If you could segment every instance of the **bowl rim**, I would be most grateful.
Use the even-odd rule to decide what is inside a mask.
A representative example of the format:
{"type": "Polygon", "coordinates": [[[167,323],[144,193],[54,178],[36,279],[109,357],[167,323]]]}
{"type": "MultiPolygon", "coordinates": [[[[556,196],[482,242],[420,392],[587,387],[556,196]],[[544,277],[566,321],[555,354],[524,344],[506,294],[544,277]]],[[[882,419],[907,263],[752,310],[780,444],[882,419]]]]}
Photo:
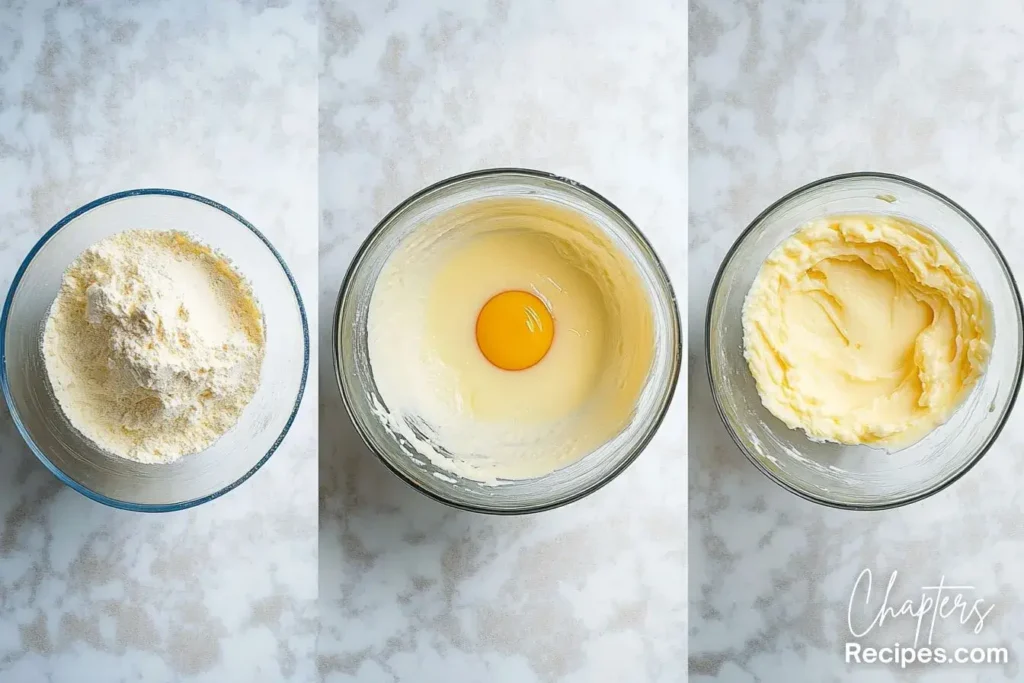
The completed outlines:
{"type": "Polygon", "coordinates": [[[347,413],[360,438],[370,451],[393,473],[418,492],[434,500],[456,509],[478,513],[507,516],[530,514],[558,508],[580,500],[600,489],[617,477],[631,465],[645,449],[658,431],[672,403],[682,367],[682,327],[677,298],[668,273],[649,240],[626,214],[604,196],[585,185],[567,177],[544,171],[515,167],[495,167],[475,170],[451,176],[423,187],[399,203],[384,216],[363,240],[350,263],[340,287],[333,318],[332,356],[337,384],[347,413]],[[665,400],[649,429],[635,446],[632,453],[604,476],[586,488],[550,502],[520,508],[508,509],[465,503],[449,499],[425,488],[394,466],[375,445],[356,416],[345,388],[341,367],[341,314],[354,274],[361,264],[370,245],[394,218],[427,195],[441,189],[474,179],[501,176],[517,176],[548,181],[581,192],[590,199],[607,206],[631,232],[633,238],[650,253],[653,266],[664,283],[670,306],[670,325],[676,341],[670,351],[674,355],[665,400]]]}
{"type": "Polygon", "coordinates": [[[722,422],[733,441],[750,462],[769,479],[788,491],[806,500],[828,507],[845,510],[870,511],[893,509],[923,500],[947,488],[971,470],[992,447],[1008,421],[1019,393],[1024,375],[1024,359],[1018,349],[1017,368],[1007,405],[999,422],[987,437],[984,445],[973,458],[950,476],[929,488],[900,499],[875,503],[844,503],[807,492],[778,477],[744,447],[724,412],[712,374],[710,341],[712,307],[725,270],[738,248],[765,218],[783,204],[808,191],[826,185],[846,180],[873,179],[887,180],[921,191],[946,204],[961,214],[973,228],[977,230],[989,245],[1007,275],[1017,312],[1019,329],[1024,331],[1024,307],[1019,289],[1009,264],[993,238],[973,216],[949,197],[923,183],[901,175],[883,172],[859,171],[827,176],[811,182],[785,194],[758,214],[736,238],[723,259],[710,289],[705,320],[705,366],[714,404],[722,422]]]}
{"type": "Polygon", "coordinates": [[[136,512],[169,512],[187,509],[213,500],[238,487],[259,470],[276,451],[289,431],[295,419],[304,394],[310,362],[310,340],[306,312],[297,283],[281,255],[264,235],[242,216],[224,205],[206,197],[186,191],[163,188],[139,188],[115,192],[91,201],[68,214],[47,230],[26,255],[11,281],[0,318],[0,383],[11,417],[23,439],[36,456],[60,481],[87,497],[110,507],[136,512]],[[94,491],[67,475],[46,456],[28,433],[14,404],[9,387],[6,350],[6,334],[9,315],[15,293],[25,272],[43,246],[55,235],[78,217],[98,207],[113,201],[140,196],[167,196],[201,203],[223,212],[248,229],[263,243],[279,263],[291,286],[300,314],[304,345],[302,373],[297,394],[290,414],[280,434],[263,457],[237,480],[210,494],[177,503],[137,503],[116,499],[94,491]]]}

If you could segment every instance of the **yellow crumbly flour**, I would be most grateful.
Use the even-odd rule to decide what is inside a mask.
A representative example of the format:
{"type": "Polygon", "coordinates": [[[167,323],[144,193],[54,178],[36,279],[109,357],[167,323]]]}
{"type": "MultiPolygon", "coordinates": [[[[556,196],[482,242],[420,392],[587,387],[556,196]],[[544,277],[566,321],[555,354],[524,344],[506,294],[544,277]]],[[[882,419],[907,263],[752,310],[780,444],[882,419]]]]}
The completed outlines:
{"type": "Polygon", "coordinates": [[[205,449],[234,425],[257,389],[264,352],[263,317],[249,286],[225,259],[180,231],[126,231],[104,239],[83,252],[65,271],[61,286],[46,321],[42,343],[46,370],[54,393],[66,417],[77,430],[110,454],[144,463],[166,463],[205,449]]]}

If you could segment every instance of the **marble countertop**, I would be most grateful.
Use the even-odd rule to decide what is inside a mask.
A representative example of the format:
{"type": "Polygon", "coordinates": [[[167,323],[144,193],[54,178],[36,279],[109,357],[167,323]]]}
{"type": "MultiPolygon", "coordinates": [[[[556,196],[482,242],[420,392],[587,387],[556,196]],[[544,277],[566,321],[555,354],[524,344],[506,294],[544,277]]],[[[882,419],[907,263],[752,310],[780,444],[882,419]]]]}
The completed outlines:
{"type": "MultiPolygon", "coordinates": [[[[81,3],[55,10],[55,2],[5,2],[0,4],[0,280],[5,292],[19,263],[42,233],[68,212],[97,197],[126,188],[158,186],[190,190],[225,203],[250,220],[274,242],[290,266],[311,309],[316,297],[316,10],[312,2],[275,3],[275,8],[225,3],[162,1],[139,3],[81,3]]],[[[135,514],[106,508],[59,484],[24,445],[3,407],[0,423],[0,681],[22,683],[115,683],[121,681],[310,681],[315,675],[313,657],[316,628],[316,382],[310,381],[300,414],[279,451],[244,486],[204,506],[172,514],[135,514]]]]}
{"type": "MultiPolygon", "coordinates": [[[[982,0],[968,3],[772,2],[690,0],[690,146],[689,307],[690,355],[689,509],[690,681],[697,683],[912,681],[923,683],[1024,680],[1024,598],[1022,498],[1024,407],[1019,404],[994,448],[962,480],[926,501],[888,512],[852,513],[818,507],[781,490],[748,464],[723,430],[710,398],[704,361],[703,321],[712,278],[735,237],[763,208],[790,190],[819,177],[854,170],[888,171],[913,177],[956,199],[990,231],[1019,277],[1024,268],[1017,221],[1024,206],[1024,117],[1024,9],[1017,3],[982,0]],[[1009,665],[970,666],[846,664],[847,611],[855,581],[865,567],[873,570],[877,591],[898,570],[893,597],[920,597],[919,588],[939,582],[969,585],[994,608],[979,635],[959,626],[947,634],[943,646],[1002,646],[1011,649],[1009,665]]],[[[913,641],[913,625],[904,618],[891,621],[873,634],[882,644],[913,641]]]]}
{"type": "Polygon", "coordinates": [[[582,1],[400,2],[327,5],[321,17],[320,136],[321,249],[320,254],[320,481],[321,491],[319,671],[324,682],[472,681],[513,682],[682,681],[686,664],[686,495],[684,381],[666,421],[647,451],[622,476],[589,498],[561,509],[526,517],[499,518],[455,511],[419,495],[384,468],[360,443],[344,413],[331,367],[330,323],[341,279],[358,245],[389,209],[422,186],[464,171],[493,166],[524,166],[558,172],[588,185],[617,203],[650,237],[673,277],[681,301],[685,296],[686,135],[685,118],[685,15],[683,2],[648,2],[639,13],[623,3],[582,1]]]}

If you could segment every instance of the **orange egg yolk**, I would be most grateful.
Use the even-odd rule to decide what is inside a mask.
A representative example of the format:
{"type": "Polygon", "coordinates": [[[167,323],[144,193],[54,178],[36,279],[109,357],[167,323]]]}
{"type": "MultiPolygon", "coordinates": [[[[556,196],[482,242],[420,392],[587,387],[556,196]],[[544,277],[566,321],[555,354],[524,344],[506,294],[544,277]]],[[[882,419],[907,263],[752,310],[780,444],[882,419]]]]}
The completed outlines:
{"type": "Polygon", "coordinates": [[[486,359],[495,366],[503,370],[516,371],[530,368],[542,360],[552,345],[554,333],[554,325],[552,317],[544,303],[536,296],[528,292],[515,290],[501,292],[487,301],[478,315],[475,331],[478,347],[486,359]]]}

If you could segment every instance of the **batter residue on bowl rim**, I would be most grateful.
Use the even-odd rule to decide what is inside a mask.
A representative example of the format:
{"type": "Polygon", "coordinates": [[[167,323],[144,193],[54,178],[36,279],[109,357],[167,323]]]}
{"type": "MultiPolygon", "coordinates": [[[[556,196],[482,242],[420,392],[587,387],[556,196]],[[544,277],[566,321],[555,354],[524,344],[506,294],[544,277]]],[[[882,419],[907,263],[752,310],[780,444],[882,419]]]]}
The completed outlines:
{"type": "Polygon", "coordinates": [[[654,341],[652,308],[636,267],[611,239],[582,215],[550,202],[532,198],[479,200],[448,211],[416,229],[389,258],[376,282],[368,313],[369,358],[375,383],[385,405],[374,407],[379,418],[408,441],[416,452],[447,472],[484,483],[542,476],[573,462],[620,432],[630,421],[652,364],[654,341]]]}

